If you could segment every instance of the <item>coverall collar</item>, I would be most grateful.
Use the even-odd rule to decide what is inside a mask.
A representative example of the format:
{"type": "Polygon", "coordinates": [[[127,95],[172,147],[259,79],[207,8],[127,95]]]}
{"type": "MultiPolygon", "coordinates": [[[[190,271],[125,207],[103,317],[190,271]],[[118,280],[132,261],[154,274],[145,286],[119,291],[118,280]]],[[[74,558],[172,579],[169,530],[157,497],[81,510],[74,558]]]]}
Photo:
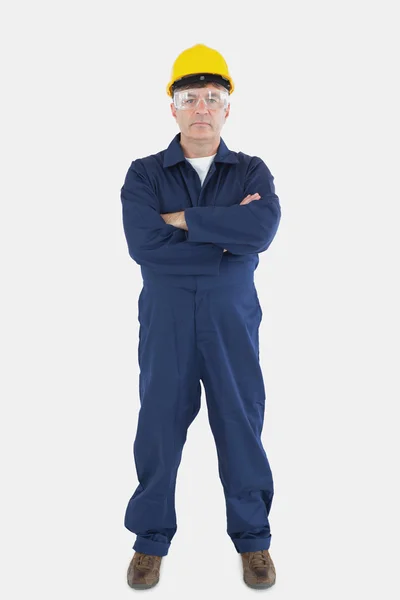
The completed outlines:
{"type": "MultiPolygon", "coordinates": [[[[179,132],[173,139],[166,150],[164,156],[163,167],[169,167],[185,160],[185,158],[182,147],[180,144],[180,139],[181,133],[179,132]]],[[[239,162],[235,152],[229,150],[221,136],[220,138],[220,143],[215,157],[213,162],[233,163],[237,163],[239,162]]]]}

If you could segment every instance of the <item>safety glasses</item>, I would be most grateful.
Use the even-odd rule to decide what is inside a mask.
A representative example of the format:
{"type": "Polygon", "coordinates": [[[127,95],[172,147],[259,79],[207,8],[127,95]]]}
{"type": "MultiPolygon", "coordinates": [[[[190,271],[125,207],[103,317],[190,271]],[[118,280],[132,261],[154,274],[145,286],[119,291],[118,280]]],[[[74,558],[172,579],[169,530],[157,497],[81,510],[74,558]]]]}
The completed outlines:
{"type": "Polygon", "coordinates": [[[228,91],[205,88],[192,88],[194,89],[176,90],[174,93],[173,99],[174,105],[178,110],[190,110],[198,107],[202,98],[206,107],[211,110],[225,109],[228,105],[228,98],[229,94],[228,91]]]}

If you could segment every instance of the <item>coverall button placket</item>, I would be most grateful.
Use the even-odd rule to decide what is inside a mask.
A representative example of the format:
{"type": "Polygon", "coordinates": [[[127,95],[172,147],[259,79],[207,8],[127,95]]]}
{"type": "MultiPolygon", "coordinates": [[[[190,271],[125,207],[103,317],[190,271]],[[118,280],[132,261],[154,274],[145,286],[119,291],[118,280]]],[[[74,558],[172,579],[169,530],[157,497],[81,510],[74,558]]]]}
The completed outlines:
{"type": "Polygon", "coordinates": [[[200,196],[201,184],[198,173],[196,171],[189,162],[185,161],[186,163],[181,165],[181,173],[183,178],[184,184],[190,199],[191,205],[195,207],[199,206],[199,200],[200,196]]]}

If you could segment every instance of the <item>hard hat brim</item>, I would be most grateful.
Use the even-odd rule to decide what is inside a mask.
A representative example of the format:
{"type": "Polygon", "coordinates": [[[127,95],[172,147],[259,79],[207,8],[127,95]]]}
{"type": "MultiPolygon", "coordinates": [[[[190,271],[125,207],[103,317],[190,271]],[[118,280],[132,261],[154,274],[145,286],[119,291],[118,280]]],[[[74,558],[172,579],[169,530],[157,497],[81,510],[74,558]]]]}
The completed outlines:
{"type": "Polygon", "coordinates": [[[230,80],[224,77],[219,74],[207,73],[198,73],[196,74],[191,74],[180,78],[168,84],[167,93],[172,97],[175,90],[182,86],[184,86],[199,82],[219,83],[226,88],[230,94],[233,90],[230,80]]]}

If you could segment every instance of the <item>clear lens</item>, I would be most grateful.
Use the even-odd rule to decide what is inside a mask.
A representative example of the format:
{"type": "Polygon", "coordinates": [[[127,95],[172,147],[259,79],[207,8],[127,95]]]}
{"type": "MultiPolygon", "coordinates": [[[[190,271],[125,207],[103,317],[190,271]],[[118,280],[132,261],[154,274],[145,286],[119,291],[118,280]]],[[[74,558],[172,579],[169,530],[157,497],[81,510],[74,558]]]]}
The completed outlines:
{"type": "Polygon", "coordinates": [[[223,90],[219,90],[207,88],[196,88],[178,91],[180,90],[175,91],[173,100],[176,108],[182,110],[196,109],[202,99],[208,109],[215,110],[223,108],[227,108],[228,102],[228,92],[223,90]]]}

